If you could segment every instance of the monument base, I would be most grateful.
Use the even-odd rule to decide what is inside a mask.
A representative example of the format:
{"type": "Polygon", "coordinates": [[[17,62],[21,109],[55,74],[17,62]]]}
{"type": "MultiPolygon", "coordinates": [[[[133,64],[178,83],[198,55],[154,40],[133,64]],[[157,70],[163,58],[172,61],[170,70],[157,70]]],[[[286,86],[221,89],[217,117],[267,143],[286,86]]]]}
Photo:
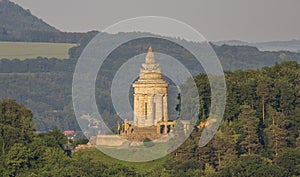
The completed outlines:
{"type": "Polygon", "coordinates": [[[120,137],[129,141],[144,142],[142,141],[148,140],[152,140],[152,141],[160,138],[164,135],[157,132],[157,128],[156,126],[144,127],[131,126],[129,130],[124,132],[121,132],[120,137]]]}

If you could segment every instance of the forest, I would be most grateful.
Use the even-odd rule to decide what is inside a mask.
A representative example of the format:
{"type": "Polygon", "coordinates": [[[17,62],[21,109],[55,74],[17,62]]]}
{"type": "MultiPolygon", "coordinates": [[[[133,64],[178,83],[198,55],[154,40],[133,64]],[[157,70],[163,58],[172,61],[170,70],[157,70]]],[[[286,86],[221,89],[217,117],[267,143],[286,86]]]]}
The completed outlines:
{"type": "MultiPolygon", "coordinates": [[[[224,176],[240,177],[255,176],[259,177],[264,176],[277,177],[300,176],[300,63],[300,53],[281,51],[276,52],[260,51],[256,48],[247,46],[211,45],[219,59],[225,71],[227,91],[227,101],[225,113],[220,127],[213,139],[204,147],[197,146],[203,129],[196,126],[188,139],[176,150],[164,158],[149,162],[139,163],[125,162],[110,158],[96,149],[91,149],[76,151],[72,151],[67,147],[87,143],[86,139],[69,140],[63,135],[62,130],[70,129],[81,132],[74,114],[71,95],[72,87],[72,78],[75,66],[80,55],[91,39],[100,32],[94,31],[86,33],[71,33],[63,32],[49,25],[18,5],[8,0],[0,0],[0,41],[6,41],[72,43],[80,45],[69,50],[69,59],[47,58],[43,57],[29,58],[23,61],[16,58],[12,60],[0,59],[0,123],[0,176],[52,176],[57,177],[94,176],[161,176],[165,177],[203,176],[207,177],[224,176]]],[[[136,55],[147,51],[148,45],[152,44],[154,51],[164,48],[167,53],[175,54],[175,58],[184,59],[186,66],[192,71],[197,67],[190,63],[192,56],[177,50],[173,47],[160,41],[150,39],[149,41],[133,41],[127,45],[120,47],[118,51],[110,55],[111,67],[120,66],[124,58],[136,55]]],[[[208,117],[210,109],[210,89],[206,74],[202,73],[197,73],[194,78],[198,88],[200,107],[198,118],[198,124],[205,122],[208,117]]],[[[115,117],[109,107],[107,100],[101,100],[99,95],[110,96],[109,92],[100,90],[110,85],[113,72],[108,71],[105,75],[98,75],[96,91],[98,96],[96,101],[104,106],[102,110],[110,119],[115,117]]],[[[122,35],[129,35],[125,34],[103,34],[117,40],[122,35]]],[[[198,45],[193,42],[188,45],[198,45]]]]}
{"type": "MultiPolygon", "coordinates": [[[[300,168],[299,154],[300,142],[299,132],[300,128],[300,105],[299,64],[296,62],[284,62],[271,67],[265,67],[259,70],[241,70],[226,72],[227,96],[227,100],[224,118],[222,123],[217,133],[209,144],[205,147],[201,148],[197,147],[201,130],[195,130],[190,137],[175,153],[174,158],[176,163],[181,162],[193,161],[201,164],[204,170],[208,168],[212,171],[213,176],[299,176],[300,168]]],[[[209,94],[209,87],[207,78],[205,74],[201,74],[195,77],[199,91],[201,107],[199,118],[200,122],[205,120],[208,116],[210,103],[209,94]]]]}
{"type": "MultiPolygon", "coordinates": [[[[2,128],[0,143],[2,148],[0,173],[9,176],[126,176],[283,176],[300,176],[300,139],[299,135],[300,125],[300,65],[296,62],[285,62],[257,70],[226,71],[227,99],[225,114],[219,130],[209,144],[204,147],[199,147],[198,144],[202,129],[196,127],[184,144],[166,157],[153,162],[147,162],[149,169],[141,168],[141,164],[134,164],[118,161],[113,161],[95,149],[70,152],[65,150],[65,146],[69,143],[62,134],[58,128],[45,133],[36,133],[32,114],[30,110],[10,99],[1,99],[0,104],[1,111],[0,124],[2,128]],[[160,165],[152,167],[153,163],[160,165]]],[[[210,89],[206,74],[201,74],[194,77],[199,91],[201,107],[199,118],[199,122],[205,122],[210,108],[210,89]]]]}

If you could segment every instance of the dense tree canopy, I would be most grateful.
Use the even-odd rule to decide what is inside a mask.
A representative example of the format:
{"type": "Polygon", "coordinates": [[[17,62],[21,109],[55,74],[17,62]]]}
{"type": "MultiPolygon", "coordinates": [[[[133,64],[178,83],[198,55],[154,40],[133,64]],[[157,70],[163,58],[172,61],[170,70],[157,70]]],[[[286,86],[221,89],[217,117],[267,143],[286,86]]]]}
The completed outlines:
{"type": "MultiPolygon", "coordinates": [[[[227,94],[227,103],[224,117],[218,132],[209,144],[201,149],[198,145],[202,129],[195,129],[183,145],[168,156],[168,161],[160,166],[146,173],[123,165],[112,165],[96,159],[95,155],[80,153],[69,154],[64,151],[67,142],[60,130],[55,129],[46,133],[34,134],[35,128],[32,120],[34,115],[27,108],[10,99],[0,99],[0,117],[1,135],[0,139],[1,151],[1,162],[0,173],[9,176],[27,176],[32,175],[55,176],[98,176],[123,176],[160,176],[257,176],[300,176],[300,140],[299,136],[300,124],[300,65],[295,62],[284,62],[271,67],[266,67],[259,70],[231,71],[226,72],[227,94]],[[95,171],[91,170],[88,165],[94,167],[95,171]]],[[[38,96],[42,94],[47,95],[47,104],[41,104],[32,100],[26,103],[35,104],[45,110],[49,109],[49,105],[53,105],[57,109],[68,111],[70,115],[58,111],[54,112],[45,112],[53,119],[65,123],[61,120],[68,120],[66,127],[70,126],[70,122],[77,122],[72,118],[72,106],[67,99],[68,88],[61,89],[64,82],[69,79],[61,79],[61,75],[57,73],[53,79],[46,74],[22,76],[20,80],[10,76],[11,81],[3,81],[3,88],[13,86],[12,81],[23,83],[23,87],[17,88],[21,90],[1,90],[12,95],[17,94],[21,100],[26,100],[31,97],[36,100],[45,101],[38,96]],[[43,84],[37,84],[35,80],[51,83],[53,87],[49,88],[43,84]],[[43,89],[31,90],[29,86],[43,89]],[[19,93],[31,93],[26,95],[19,93]]],[[[206,74],[199,74],[195,79],[200,95],[200,105],[199,123],[204,122],[208,117],[210,106],[210,89],[206,74]]],[[[102,83],[106,83],[105,78],[98,78],[102,83]]]]}
{"type": "MultiPolygon", "coordinates": [[[[189,161],[196,161],[202,164],[198,167],[205,171],[205,166],[202,163],[207,164],[215,170],[212,176],[295,176],[299,175],[299,147],[300,142],[299,133],[300,125],[299,98],[299,88],[300,65],[295,62],[285,62],[271,67],[266,67],[259,70],[242,70],[226,72],[227,96],[227,101],[225,113],[222,123],[217,133],[209,144],[202,148],[197,147],[201,131],[194,131],[188,140],[178,149],[174,153],[170,158],[176,163],[185,164],[189,161]]],[[[206,75],[202,74],[196,77],[197,84],[199,91],[203,96],[210,92],[210,87],[203,87],[206,75]]],[[[204,122],[208,116],[209,107],[209,101],[206,102],[202,101],[202,105],[199,116],[200,122],[204,122]],[[206,107],[208,111],[202,111],[206,107]]]]}
{"type": "Polygon", "coordinates": [[[0,112],[1,110],[0,117],[0,136],[1,154],[4,155],[14,144],[19,143],[26,145],[30,143],[33,140],[35,128],[33,121],[33,116],[30,110],[29,111],[26,107],[15,102],[15,100],[9,99],[1,99],[0,102],[0,112]]]}

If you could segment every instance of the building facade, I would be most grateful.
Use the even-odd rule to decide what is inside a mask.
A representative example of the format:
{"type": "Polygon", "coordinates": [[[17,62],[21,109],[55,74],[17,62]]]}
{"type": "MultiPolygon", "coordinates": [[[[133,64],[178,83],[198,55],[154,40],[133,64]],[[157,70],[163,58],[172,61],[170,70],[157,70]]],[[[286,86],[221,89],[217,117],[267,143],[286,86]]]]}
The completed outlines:
{"type": "Polygon", "coordinates": [[[146,56],[145,62],[140,70],[139,79],[133,83],[134,93],[134,118],[133,125],[139,127],[157,126],[157,123],[162,122],[168,122],[168,96],[167,91],[168,87],[168,83],[162,79],[162,75],[161,70],[156,62],[155,56],[153,52],[151,47],[150,47],[146,56]]]}

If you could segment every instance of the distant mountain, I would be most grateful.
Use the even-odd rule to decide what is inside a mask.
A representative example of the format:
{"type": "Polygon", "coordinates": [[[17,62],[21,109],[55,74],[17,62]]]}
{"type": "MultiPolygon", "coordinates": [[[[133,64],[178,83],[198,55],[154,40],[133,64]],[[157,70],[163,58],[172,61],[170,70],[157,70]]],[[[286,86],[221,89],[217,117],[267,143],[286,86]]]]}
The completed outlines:
{"type": "Polygon", "coordinates": [[[261,51],[287,51],[296,52],[300,53],[300,40],[281,41],[260,42],[258,43],[250,43],[242,41],[236,40],[231,40],[227,41],[223,41],[213,42],[215,45],[219,45],[220,46],[226,44],[226,45],[237,46],[251,46],[256,47],[261,51]]]}
{"type": "Polygon", "coordinates": [[[225,40],[227,41],[222,41],[212,42],[216,45],[220,45],[219,46],[226,44],[226,45],[237,46],[242,46],[249,45],[249,43],[247,42],[242,41],[238,40],[225,40]]]}
{"type": "Polygon", "coordinates": [[[24,31],[40,31],[55,32],[59,32],[59,30],[53,27],[46,23],[42,20],[33,15],[32,15],[30,11],[24,9],[18,5],[8,0],[1,0],[0,3],[0,32],[2,32],[2,35],[9,34],[18,34],[24,31]]]}
{"type": "Polygon", "coordinates": [[[265,42],[253,44],[254,45],[260,49],[260,50],[265,51],[271,51],[269,50],[276,51],[285,50],[295,52],[299,52],[300,54],[300,40],[293,40],[289,41],[281,41],[265,42]]]}
{"type": "Polygon", "coordinates": [[[5,41],[38,42],[44,42],[67,43],[79,43],[82,38],[86,35],[89,35],[86,33],[72,33],[62,32],[54,27],[48,24],[41,19],[31,14],[30,10],[26,10],[21,7],[15,3],[8,0],[0,0],[0,41],[5,41]]]}

